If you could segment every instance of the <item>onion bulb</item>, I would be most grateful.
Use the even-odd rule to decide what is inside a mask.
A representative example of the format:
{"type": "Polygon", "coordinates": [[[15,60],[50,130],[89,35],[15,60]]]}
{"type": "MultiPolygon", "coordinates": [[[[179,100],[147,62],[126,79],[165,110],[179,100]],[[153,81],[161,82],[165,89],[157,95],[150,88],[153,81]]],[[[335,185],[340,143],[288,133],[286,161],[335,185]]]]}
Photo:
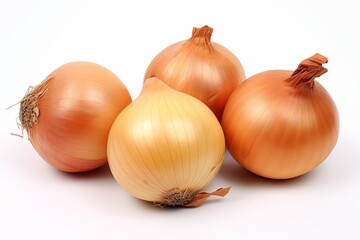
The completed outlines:
{"type": "Polygon", "coordinates": [[[211,41],[211,37],[213,29],[207,26],[200,28],[193,28],[191,39],[181,41],[171,45],[164,49],[152,60],[147,69],[144,77],[144,81],[149,78],[154,76],[162,80],[169,86],[179,91],[186,93],[195,97],[203,102],[212,110],[220,121],[222,113],[227,100],[230,95],[245,77],[244,70],[239,60],[233,53],[223,46],[211,41]]]}
{"type": "Polygon", "coordinates": [[[255,75],[247,79],[233,92],[226,105],[222,121],[222,125],[226,139],[227,148],[235,160],[251,172],[264,177],[276,179],[286,179],[295,177],[305,174],[321,164],[335,147],[339,132],[339,118],[336,106],[330,95],[315,79],[328,71],[321,65],[327,62],[327,58],[319,54],[315,55],[302,61],[295,71],[281,70],[266,71],[255,75]]]}
{"type": "MultiPolygon", "coordinates": [[[[216,117],[208,107],[196,98],[173,89],[157,78],[153,77],[147,80],[139,96],[127,107],[121,112],[114,122],[109,133],[108,146],[108,160],[111,172],[120,185],[130,194],[136,198],[151,202],[161,206],[195,206],[199,196],[210,196],[198,192],[209,184],[218,172],[223,162],[225,147],[225,140],[221,126],[216,117]]],[[[220,189],[213,194],[225,193],[227,189],[220,189]]]]}
{"type": "Polygon", "coordinates": [[[107,138],[112,124],[116,117],[132,100],[126,87],[116,75],[107,69],[95,63],[87,62],[71,62],[61,66],[55,70],[40,84],[30,89],[20,102],[20,109],[19,118],[21,127],[27,131],[31,143],[41,157],[57,169],[67,172],[80,172],[94,169],[103,165],[107,162],[107,138]]]}

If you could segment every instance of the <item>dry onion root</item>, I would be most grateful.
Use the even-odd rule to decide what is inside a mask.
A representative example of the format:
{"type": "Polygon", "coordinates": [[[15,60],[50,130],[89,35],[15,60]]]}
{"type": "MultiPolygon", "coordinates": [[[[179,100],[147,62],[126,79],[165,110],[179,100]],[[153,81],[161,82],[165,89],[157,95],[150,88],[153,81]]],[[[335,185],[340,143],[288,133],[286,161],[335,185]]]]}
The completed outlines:
{"type": "Polygon", "coordinates": [[[187,94],[172,89],[159,79],[150,77],[145,83],[139,97],[135,100],[119,114],[110,130],[108,144],[108,152],[109,164],[112,174],[121,186],[134,197],[151,202],[159,206],[174,206],[195,207],[201,205],[210,195],[223,196],[227,194],[230,188],[222,188],[212,193],[205,193],[200,191],[208,185],[218,172],[223,162],[225,147],[225,140],[221,126],[213,112],[199,100],[187,94]]]}
{"type": "Polygon", "coordinates": [[[26,131],[28,135],[29,139],[32,134],[31,130],[35,124],[37,124],[40,113],[38,106],[38,102],[41,97],[45,94],[48,88],[47,87],[49,81],[50,81],[51,77],[47,79],[46,79],[40,84],[34,87],[29,87],[28,91],[20,102],[20,110],[19,117],[20,125],[22,129],[22,133],[21,137],[23,137],[23,130],[27,130],[26,131]]]}
{"type": "Polygon", "coordinates": [[[20,110],[19,115],[20,125],[27,133],[31,143],[40,156],[54,167],[65,172],[79,172],[91,170],[99,167],[107,163],[106,147],[109,130],[115,118],[131,101],[130,95],[125,86],[117,76],[107,69],[97,64],[89,62],[71,62],[61,66],[54,71],[40,84],[30,89],[20,102],[20,110]]]}
{"type": "Polygon", "coordinates": [[[329,61],[319,53],[301,62],[296,71],[280,70],[266,71],[255,75],[243,82],[231,95],[226,105],[222,121],[222,125],[225,134],[227,147],[232,156],[245,168],[258,175],[269,178],[284,179],[300,176],[312,170],[324,161],[336,145],[339,132],[339,118],[336,106],[330,95],[315,79],[328,71],[321,65],[329,61]]]}

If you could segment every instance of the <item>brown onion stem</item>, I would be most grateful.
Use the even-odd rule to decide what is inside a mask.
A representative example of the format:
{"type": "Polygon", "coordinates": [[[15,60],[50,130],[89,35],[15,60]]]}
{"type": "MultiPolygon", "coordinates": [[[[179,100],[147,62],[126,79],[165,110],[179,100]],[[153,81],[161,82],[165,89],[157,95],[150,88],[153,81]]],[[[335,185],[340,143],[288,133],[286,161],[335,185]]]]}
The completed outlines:
{"type": "Polygon", "coordinates": [[[320,54],[317,53],[311,57],[304,60],[300,63],[298,67],[286,81],[288,82],[290,86],[298,88],[312,88],[314,85],[314,79],[320,76],[328,71],[325,67],[322,66],[322,64],[327,63],[328,59],[320,54]]]}
{"type": "Polygon", "coordinates": [[[200,28],[194,27],[193,29],[191,38],[188,41],[188,46],[194,46],[201,47],[210,51],[212,50],[211,39],[212,34],[214,29],[206,25],[204,27],[200,28]]]}

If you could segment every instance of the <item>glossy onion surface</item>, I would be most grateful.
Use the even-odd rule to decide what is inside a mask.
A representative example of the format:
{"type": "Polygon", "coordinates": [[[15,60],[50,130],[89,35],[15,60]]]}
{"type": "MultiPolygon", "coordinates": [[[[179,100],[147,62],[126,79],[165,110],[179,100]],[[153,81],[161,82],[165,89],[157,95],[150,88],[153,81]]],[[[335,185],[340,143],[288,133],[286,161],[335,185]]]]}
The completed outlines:
{"type": "Polygon", "coordinates": [[[146,82],[140,96],[119,114],[112,127],[109,136],[108,147],[109,165],[114,176],[121,186],[134,196],[140,199],[164,205],[182,205],[188,203],[194,197],[196,193],[209,184],[221,167],[225,149],[225,140],[221,126],[214,114],[206,105],[194,97],[172,89],[160,80],[156,78],[150,78],[146,82]]]}
{"type": "Polygon", "coordinates": [[[34,88],[30,98],[25,96],[21,103],[21,111],[20,116],[23,126],[27,131],[32,144],[41,157],[57,169],[68,172],[78,172],[90,170],[104,165],[107,161],[106,145],[110,128],[117,115],[132,101],[127,89],[117,76],[107,69],[97,64],[89,62],[72,62],[61,66],[50,74],[43,83],[34,88]],[[24,115],[24,111],[36,118],[36,122],[27,115],[24,115]]]}
{"type": "Polygon", "coordinates": [[[292,178],[307,173],[324,161],[333,149],[337,141],[339,130],[339,119],[336,105],[326,90],[317,82],[313,78],[308,81],[303,81],[298,85],[291,84],[288,80],[294,72],[285,70],[274,70],[257,74],[244,81],[232,94],[225,108],[222,123],[229,152],[242,166],[256,174],[269,178],[280,179],[292,178]]]}

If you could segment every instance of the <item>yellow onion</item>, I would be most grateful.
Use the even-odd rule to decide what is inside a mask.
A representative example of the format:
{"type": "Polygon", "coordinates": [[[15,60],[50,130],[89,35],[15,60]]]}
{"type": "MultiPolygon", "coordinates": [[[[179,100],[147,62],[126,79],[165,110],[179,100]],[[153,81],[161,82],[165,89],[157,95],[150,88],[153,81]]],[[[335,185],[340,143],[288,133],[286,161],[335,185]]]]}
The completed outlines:
{"type": "Polygon", "coordinates": [[[192,35],[190,39],[177,42],[169,46],[163,50],[152,60],[147,69],[145,74],[144,81],[149,78],[154,76],[162,80],[169,86],[175,89],[196,97],[203,102],[212,110],[220,121],[222,113],[227,100],[230,95],[245,77],[244,70],[239,60],[230,50],[219,44],[211,41],[211,37],[213,29],[207,26],[200,28],[193,28],[192,35]]]}
{"type": "Polygon", "coordinates": [[[117,116],[132,100],[126,87],[116,75],[107,69],[95,63],[87,62],[71,62],[61,66],[55,70],[40,84],[30,89],[20,102],[20,110],[19,117],[21,127],[27,131],[31,143],[40,156],[54,167],[65,172],[80,172],[94,169],[103,165],[107,162],[107,138],[112,124],[117,116]]]}
{"type": "Polygon", "coordinates": [[[339,131],[339,118],[336,106],[328,92],[314,79],[328,71],[321,65],[327,62],[327,58],[319,54],[315,55],[301,62],[296,71],[280,70],[267,71],[254,75],[245,81],[233,92],[226,105],[222,121],[222,126],[225,134],[227,147],[232,156],[245,168],[258,175],[269,178],[278,179],[284,179],[296,177],[309,172],[324,161],[336,145],[339,131]]]}
{"type": "MultiPolygon", "coordinates": [[[[209,184],[218,172],[222,164],[225,150],[225,140],[221,126],[214,114],[206,105],[194,97],[172,89],[160,80],[154,77],[147,80],[139,96],[119,114],[111,128],[108,141],[108,160],[111,171],[116,180],[128,193],[137,198],[163,206],[195,206],[194,201],[204,194],[198,192],[209,184]]],[[[226,189],[221,189],[213,194],[217,195],[220,190],[223,194],[226,189]]]]}

